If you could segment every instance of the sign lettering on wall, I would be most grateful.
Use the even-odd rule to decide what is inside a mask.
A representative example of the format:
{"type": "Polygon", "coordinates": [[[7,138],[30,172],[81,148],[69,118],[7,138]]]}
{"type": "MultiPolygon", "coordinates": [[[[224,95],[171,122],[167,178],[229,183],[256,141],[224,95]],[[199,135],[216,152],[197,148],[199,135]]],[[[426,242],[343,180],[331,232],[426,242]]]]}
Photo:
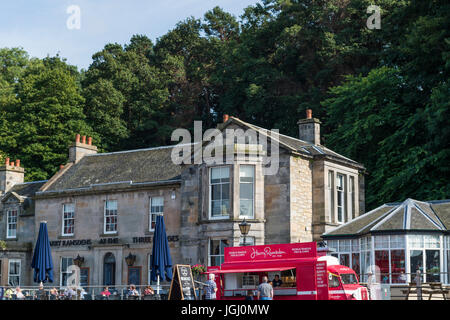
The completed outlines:
{"type": "MultiPolygon", "coordinates": [[[[58,240],[50,241],[50,246],[55,247],[60,247],[81,246],[89,246],[93,244],[93,242],[91,239],[87,239],[75,240],[69,239],[67,240],[58,240]]],[[[96,241],[99,244],[117,244],[122,243],[121,239],[117,238],[102,238],[96,241]]],[[[131,241],[135,244],[144,243],[152,243],[152,237],[133,237],[131,241]]],[[[179,241],[179,235],[175,235],[173,236],[168,236],[168,242],[174,242],[179,241]]]]}

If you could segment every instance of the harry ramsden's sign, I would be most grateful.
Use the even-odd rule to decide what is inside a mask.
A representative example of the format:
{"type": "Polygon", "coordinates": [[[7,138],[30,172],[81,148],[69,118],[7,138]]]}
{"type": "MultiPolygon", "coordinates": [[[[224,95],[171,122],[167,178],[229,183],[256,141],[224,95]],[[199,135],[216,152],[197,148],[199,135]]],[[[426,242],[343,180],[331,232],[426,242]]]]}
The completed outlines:
{"type": "MultiPolygon", "coordinates": [[[[93,244],[93,241],[91,239],[73,240],[69,239],[67,240],[60,240],[50,241],[50,246],[57,247],[82,246],[88,246],[93,244]]],[[[116,244],[120,243],[120,238],[102,238],[96,241],[99,244],[116,244]]],[[[139,243],[152,243],[152,237],[133,237],[132,242],[136,244],[139,243]]],[[[168,236],[168,241],[172,242],[179,241],[179,236],[168,236]]]]}
{"type": "Polygon", "coordinates": [[[273,245],[263,245],[243,247],[225,247],[225,262],[259,261],[275,260],[282,259],[287,259],[304,258],[315,257],[317,252],[316,243],[313,242],[309,243],[297,243],[273,245]]]}

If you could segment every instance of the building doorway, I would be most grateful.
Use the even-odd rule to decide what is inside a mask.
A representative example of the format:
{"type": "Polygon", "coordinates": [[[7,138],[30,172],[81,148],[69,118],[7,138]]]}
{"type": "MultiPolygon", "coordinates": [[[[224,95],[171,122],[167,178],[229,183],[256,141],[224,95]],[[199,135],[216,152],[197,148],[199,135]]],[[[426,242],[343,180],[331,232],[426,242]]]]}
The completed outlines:
{"type": "Polygon", "coordinates": [[[116,272],[116,262],[115,257],[113,253],[107,252],[104,257],[103,274],[103,285],[108,286],[114,286],[115,284],[116,272]]]}

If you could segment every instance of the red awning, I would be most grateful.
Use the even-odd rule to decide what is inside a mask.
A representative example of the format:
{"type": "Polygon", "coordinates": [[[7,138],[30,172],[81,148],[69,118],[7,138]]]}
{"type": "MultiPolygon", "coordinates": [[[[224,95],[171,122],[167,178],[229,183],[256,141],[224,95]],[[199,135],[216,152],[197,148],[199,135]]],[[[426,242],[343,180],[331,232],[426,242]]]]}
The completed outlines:
{"type": "Polygon", "coordinates": [[[266,267],[262,267],[258,268],[249,268],[233,269],[229,269],[221,270],[206,272],[207,273],[242,273],[247,272],[245,273],[256,272],[266,272],[279,271],[283,271],[293,269],[295,269],[295,267],[274,267],[270,268],[266,267]]]}

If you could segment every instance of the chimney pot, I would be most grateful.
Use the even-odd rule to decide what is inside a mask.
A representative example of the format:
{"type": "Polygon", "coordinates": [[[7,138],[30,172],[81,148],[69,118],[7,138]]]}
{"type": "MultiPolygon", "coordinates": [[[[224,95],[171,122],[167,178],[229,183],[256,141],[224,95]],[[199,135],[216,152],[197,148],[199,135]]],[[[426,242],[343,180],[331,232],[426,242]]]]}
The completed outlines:
{"type": "Polygon", "coordinates": [[[10,159],[8,156],[5,160],[5,165],[8,165],[6,166],[10,165],[10,159]]]}
{"type": "Polygon", "coordinates": [[[16,167],[20,167],[20,159],[16,159],[15,164],[16,167]]]}
{"type": "Polygon", "coordinates": [[[75,142],[78,143],[80,142],[80,134],[76,134],[76,137],[75,142]]]}
{"type": "Polygon", "coordinates": [[[312,117],[312,109],[307,109],[306,112],[306,117],[307,119],[311,119],[312,117]]]}
{"type": "Polygon", "coordinates": [[[224,114],[223,117],[223,121],[224,123],[228,121],[229,119],[229,115],[228,114],[224,114]]]}
{"type": "Polygon", "coordinates": [[[60,166],[60,170],[64,168],[64,165],[62,163],[60,166]]]}
{"type": "Polygon", "coordinates": [[[82,143],[85,144],[86,144],[86,136],[82,136],[82,143]]]}
{"type": "Polygon", "coordinates": [[[92,137],[88,137],[88,145],[92,145],[92,137]]]}

